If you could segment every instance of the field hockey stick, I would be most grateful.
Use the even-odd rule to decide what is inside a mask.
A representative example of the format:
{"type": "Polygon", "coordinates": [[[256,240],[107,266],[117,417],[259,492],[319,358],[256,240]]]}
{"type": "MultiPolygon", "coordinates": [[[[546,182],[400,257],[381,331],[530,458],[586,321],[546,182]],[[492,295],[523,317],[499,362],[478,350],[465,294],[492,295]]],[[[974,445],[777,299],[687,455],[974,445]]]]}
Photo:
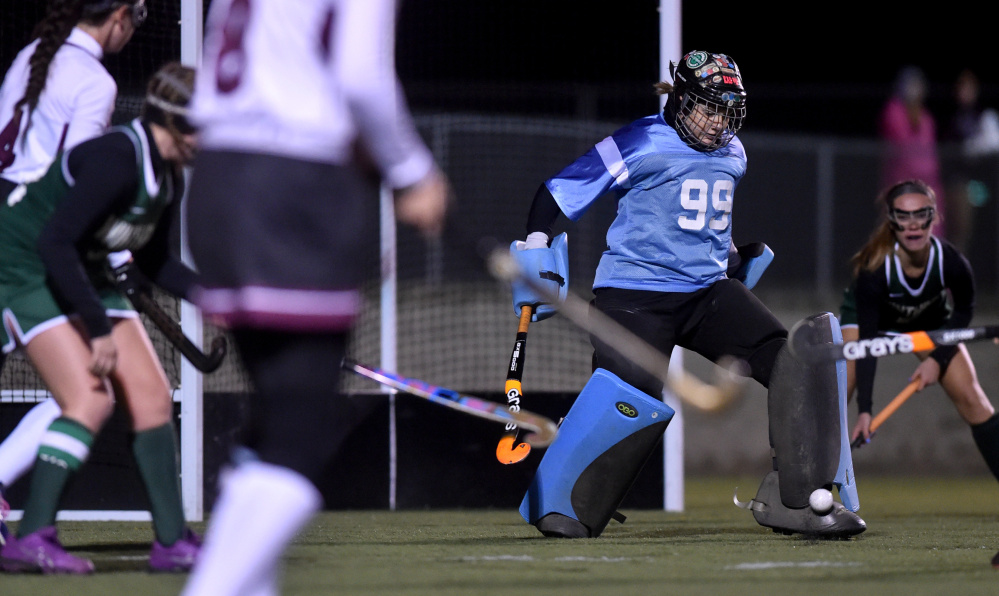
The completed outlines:
{"type": "MultiPolygon", "coordinates": [[[[869,430],[869,437],[873,437],[876,430],[916,392],[919,386],[919,380],[914,380],[909,383],[895,398],[872,419],[869,430]]],[[[852,448],[856,448],[865,443],[865,441],[862,435],[857,437],[851,445],[852,448]]]]}
{"type": "Polygon", "coordinates": [[[837,344],[810,344],[804,338],[810,334],[804,332],[803,327],[813,323],[806,319],[795,324],[789,334],[789,346],[792,353],[802,361],[813,364],[841,360],[857,360],[867,358],[877,358],[898,354],[927,351],[940,346],[949,346],[982,340],[999,338],[999,326],[985,326],[970,328],[946,329],[889,334],[867,339],[860,339],[837,344]]]}
{"type": "Polygon", "coordinates": [[[211,373],[218,369],[227,354],[227,342],[224,336],[218,336],[213,339],[210,353],[205,353],[188,338],[179,324],[160,307],[137,277],[130,262],[113,269],[114,279],[119,289],[124,292],[138,311],[148,316],[171,344],[176,347],[187,360],[198,370],[204,373],[211,373]]]}
{"type": "MultiPolygon", "coordinates": [[[[515,344],[509,362],[505,384],[505,392],[509,411],[518,411],[521,407],[523,370],[526,356],[525,352],[528,329],[533,315],[533,308],[529,306],[522,306],[515,344]]],[[[518,426],[512,422],[507,424],[506,432],[497,444],[496,451],[496,457],[502,464],[513,464],[524,460],[530,452],[530,445],[523,442],[518,442],[518,426]]]]}
{"type": "Polygon", "coordinates": [[[502,404],[426,383],[421,380],[402,377],[394,373],[364,365],[346,358],[342,364],[344,368],[359,375],[394,389],[473,416],[505,424],[513,423],[519,427],[530,431],[523,439],[533,447],[545,447],[553,441],[557,433],[557,425],[546,417],[521,409],[513,412],[502,404]]]}
{"type": "Polygon", "coordinates": [[[706,383],[686,371],[678,370],[670,371],[668,357],[621,325],[598,310],[591,308],[588,302],[569,291],[563,300],[531,276],[525,273],[508,251],[501,248],[493,248],[486,256],[487,265],[491,273],[498,279],[511,283],[516,280],[527,285],[576,325],[596,337],[649,374],[657,378],[682,401],[702,411],[717,412],[733,404],[736,399],[742,395],[746,380],[747,366],[743,361],[733,358],[723,358],[718,361],[718,377],[713,385],[706,383]]]}

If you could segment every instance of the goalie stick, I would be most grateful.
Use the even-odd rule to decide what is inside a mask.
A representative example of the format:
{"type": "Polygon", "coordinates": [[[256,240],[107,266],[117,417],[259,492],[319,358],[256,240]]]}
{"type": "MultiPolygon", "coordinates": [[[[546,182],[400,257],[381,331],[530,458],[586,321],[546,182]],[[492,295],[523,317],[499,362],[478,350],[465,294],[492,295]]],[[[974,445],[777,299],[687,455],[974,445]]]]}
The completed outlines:
{"type": "MultiPolygon", "coordinates": [[[[872,419],[869,429],[869,436],[872,437],[878,428],[914,394],[918,388],[919,384],[919,380],[914,380],[909,383],[901,392],[872,419]]],[[[861,434],[851,444],[851,448],[857,448],[866,442],[861,434]]]]}
{"type": "Polygon", "coordinates": [[[946,329],[889,334],[867,339],[860,339],[837,344],[810,344],[803,338],[807,335],[802,332],[802,327],[811,323],[806,319],[795,324],[789,334],[789,346],[792,353],[805,363],[819,363],[840,360],[857,360],[867,358],[877,358],[897,354],[919,352],[931,350],[939,346],[950,346],[968,342],[999,338],[999,326],[985,326],[970,328],[946,329]]]}
{"type": "Polygon", "coordinates": [[[185,335],[182,328],[170,315],[166,313],[134,276],[132,265],[130,261],[113,269],[114,280],[120,290],[124,292],[136,309],[147,316],[165,336],[197,370],[203,373],[211,373],[218,369],[227,354],[227,342],[224,336],[218,336],[213,339],[210,353],[205,353],[185,335]]]}
{"type": "Polygon", "coordinates": [[[658,379],[681,400],[689,405],[706,412],[718,412],[733,404],[742,394],[746,380],[746,363],[733,358],[723,358],[718,363],[718,377],[715,384],[706,383],[684,370],[670,371],[668,357],[598,310],[591,308],[588,302],[569,291],[563,302],[530,275],[525,274],[508,251],[501,248],[492,248],[485,257],[490,271],[496,278],[508,282],[516,280],[524,283],[554,306],[573,323],[595,336],[645,371],[658,379]]]}
{"type": "MultiPolygon", "coordinates": [[[[505,393],[509,411],[516,411],[520,409],[523,397],[522,388],[523,369],[525,365],[527,332],[533,315],[533,308],[529,306],[522,306],[515,344],[508,363],[507,376],[505,383],[505,393]]],[[[507,424],[506,432],[497,444],[496,451],[496,457],[502,464],[513,464],[524,460],[530,452],[530,444],[518,441],[519,430],[513,422],[507,424]]]]}
{"type": "Polygon", "coordinates": [[[473,416],[505,424],[513,423],[529,432],[523,439],[533,447],[545,447],[553,441],[557,433],[557,427],[553,421],[545,417],[525,410],[511,411],[502,404],[463,394],[453,390],[431,385],[421,380],[402,377],[394,373],[364,365],[346,358],[342,364],[344,368],[359,375],[394,389],[473,416]]]}

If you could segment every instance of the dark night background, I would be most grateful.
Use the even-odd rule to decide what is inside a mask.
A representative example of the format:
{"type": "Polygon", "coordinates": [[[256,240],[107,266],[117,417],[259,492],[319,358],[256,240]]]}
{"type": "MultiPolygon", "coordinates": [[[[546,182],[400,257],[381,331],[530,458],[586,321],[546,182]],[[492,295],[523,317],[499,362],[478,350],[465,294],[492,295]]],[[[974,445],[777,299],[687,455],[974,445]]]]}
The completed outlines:
{"type": "MultiPolygon", "coordinates": [[[[978,71],[983,83],[983,100],[997,104],[990,55],[984,50],[995,35],[995,24],[970,2],[947,3],[948,9],[917,10],[914,3],[898,3],[897,14],[890,7],[897,3],[856,3],[708,2],[686,1],[682,3],[682,47],[729,53],[741,67],[750,100],[746,130],[824,133],[867,136],[876,134],[876,112],[889,93],[897,70],[908,64],[922,66],[930,81],[930,106],[942,120],[950,109],[951,83],[966,65],[978,71]]],[[[599,113],[616,118],[635,118],[657,105],[646,93],[659,75],[657,0],[633,0],[592,4],[559,0],[511,1],[411,0],[404,3],[399,30],[399,69],[410,87],[416,107],[432,107],[423,90],[434,81],[468,85],[506,81],[537,90],[535,105],[551,101],[537,85],[567,86],[591,83],[601,87],[607,104],[622,106],[599,113]]]]}
{"type": "MultiPolygon", "coordinates": [[[[958,71],[969,65],[982,77],[984,103],[999,104],[999,93],[991,77],[992,59],[987,50],[996,28],[979,3],[955,2],[917,10],[915,3],[823,4],[683,1],[682,47],[726,52],[738,61],[751,99],[746,130],[869,136],[876,135],[876,115],[900,67],[911,64],[923,67],[930,81],[929,108],[943,121],[951,108],[951,84],[958,71]]],[[[649,86],[659,78],[658,0],[627,0],[594,3],[560,0],[401,0],[398,33],[398,67],[415,111],[458,111],[583,117],[619,121],[641,117],[658,106],[649,86]]],[[[107,58],[109,68],[119,79],[123,94],[133,92],[178,42],[179,1],[150,0],[151,18],[121,56],[107,58]]],[[[17,50],[28,41],[31,28],[44,11],[44,0],[0,0],[0,66],[5,70],[17,50]]]]}

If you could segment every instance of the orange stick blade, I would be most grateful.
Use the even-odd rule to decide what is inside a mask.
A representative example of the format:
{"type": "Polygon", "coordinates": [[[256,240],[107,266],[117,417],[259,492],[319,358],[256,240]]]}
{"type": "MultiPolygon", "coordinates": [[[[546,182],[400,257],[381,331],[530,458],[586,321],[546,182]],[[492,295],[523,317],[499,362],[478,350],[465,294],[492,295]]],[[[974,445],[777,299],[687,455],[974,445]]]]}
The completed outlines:
{"type": "Polygon", "coordinates": [[[510,435],[506,435],[498,442],[496,450],[496,456],[499,461],[504,464],[511,464],[518,463],[524,460],[530,452],[531,448],[529,444],[522,442],[514,447],[515,436],[510,435]]]}

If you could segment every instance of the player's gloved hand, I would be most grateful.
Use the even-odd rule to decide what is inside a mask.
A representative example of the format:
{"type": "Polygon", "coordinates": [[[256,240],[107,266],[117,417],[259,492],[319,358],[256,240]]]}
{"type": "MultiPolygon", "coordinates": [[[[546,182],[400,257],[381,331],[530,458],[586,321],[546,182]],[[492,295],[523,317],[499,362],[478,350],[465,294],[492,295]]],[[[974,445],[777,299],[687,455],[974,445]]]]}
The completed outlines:
{"type": "MultiPolygon", "coordinates": [[[[565,299],[568,289],[567,234],[563,233],[557,236],[551,243],[551,247],[547,247],[547,235],[537,232],[529,235],[527,241],[514,241],[510,247],[511,254],[522,271],[530,275],[537,275],[537,280],[561,301],[565,299]]],[[[523,306],[531,306],[535,310],[531,321],[536,322],[553,316],[558,309],[549,300],[522,281],[515,281],[513,283],[513,304],[515,316],[519,317],[523,306]]]]}
{"type": "Polygon", "coordinates": [[[107,258],[113,279],[118,288],[129,297],[139,292],[148,292],[151,282],[135,265],[130,252],[126,250],[109,254],[107,258]]]}
{"type": "Polygon", "coordinates": [[[736,252],[729,255],[728,278],[741,280],[748,289],[752,289],[759,280],[763,273],[775,257],[773,252],[765,243],[757,242],[737,247],[736,252]]]}

